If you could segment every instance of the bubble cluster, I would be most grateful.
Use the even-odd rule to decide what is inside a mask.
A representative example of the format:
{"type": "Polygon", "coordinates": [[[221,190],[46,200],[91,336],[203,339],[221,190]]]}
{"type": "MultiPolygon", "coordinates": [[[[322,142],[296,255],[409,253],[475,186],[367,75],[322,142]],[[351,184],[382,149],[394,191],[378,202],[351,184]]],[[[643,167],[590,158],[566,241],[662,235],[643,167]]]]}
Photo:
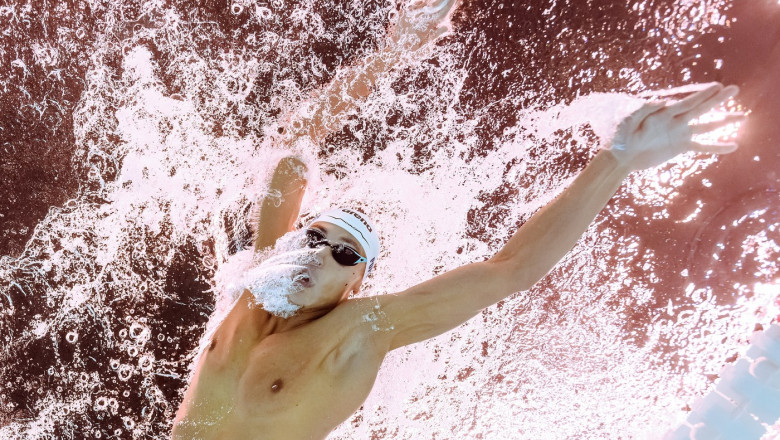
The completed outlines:
{"type": "MultiPolygon", "coordinates": [[[[276,293],[294,288],[293,267],[305,261],[299,234],[286,234],[274,254],[255,255],[248,247],[255,202],[267,196],[280,203],[285,195],[268,190],[268,181],[278,160],[291,154],[303,158],[311,170],[301,221],[332,205],[350,205],[367,213],[380,228],[384,245],[375,272],[362,289],[368,294],[397,292],[448,270],[490,257],[532,213],[553,199],[595,152],[622,116],[639,102],[635,95],[689,80],[702,38],[728,30],[728,1],[632,2],[623,6],[602,5],[597,14],[569,1],[546,5],[471,2],[456,16],[454,32],[430,48],[422,59],[404,59],[380,80],[369,97],[341,113],[319,94],[366,57],[382,49],[397,13],[395,2],[300,2],[237,0],[216,6],[169,0],[150,2],[16,2],[0,8],[0,27],[8,34],[27,35],[30,41],[13,40],[0,51],[2,98],[12,102],[37,136],[7,143],[18,152],[48,136],[59,155],[46,158],[70,189],[56,203],[47,198],[39,221],[29,228],[14,217],[7,238],[21,244],[0,260],[0,438],[146,438],[167,436],[202,342],[243,288],[254,284],[258,302],[270,304],[268,282],[281,280],[276,293]],[[327,126],[340,127],[319,143],[290,137],[319,109],[327,126]],[[288,264],[282,274],[268,270],[288,264]]],[[[762,188],[713,211],[685,194],[685,185],[701,182],[716,159],[686,155],[657,170],[634,174],[570,254],[535,289],[512,296],[456,330],[431,341],[391,352],[366,404],[328,438],[566,438],[643,437],[685,418],[684,406],[707,388],[726,360],[746,347],[753,326],[778,315],[778,218],[762,188]],[[680,258],[661,253],[658,231],[685,230],[696,239],[679,242],[680,258]],[[669,281],[662,272],[674,262],[681,281],[669,281]],[[683,214],[666,207],[676,200],[683,214]]],[[[40,159],[15,152],[6,176],[22,173],[40,159]]],[[[382,331],[382,309],[364,313],[382,331]]],[[[18,121],[0,128],[24,133],[18,121]]]]}

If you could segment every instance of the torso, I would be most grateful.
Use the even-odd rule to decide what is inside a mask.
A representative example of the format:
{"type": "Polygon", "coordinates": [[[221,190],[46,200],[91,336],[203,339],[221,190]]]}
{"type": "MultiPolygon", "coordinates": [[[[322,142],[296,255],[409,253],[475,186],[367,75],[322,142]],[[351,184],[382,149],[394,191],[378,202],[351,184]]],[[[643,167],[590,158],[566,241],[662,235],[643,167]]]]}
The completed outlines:
{"type": "Polygon", "coordinates": [[[200,356],[191,383],[177,414],[172,435],[174,439],[286,439],[321,439],[358,409],[370,392],[387,349],[367,340],[370,334],[360,329],[360,300],[346,301],[325,316],[297,328],[280,333],[268,328],[268,314],[261,309],[249,307],[249,294],[245,293],[233,308],[244,307],[246,311],[231,316],[223,322],[214,334],[211,346],[200,356]]]}

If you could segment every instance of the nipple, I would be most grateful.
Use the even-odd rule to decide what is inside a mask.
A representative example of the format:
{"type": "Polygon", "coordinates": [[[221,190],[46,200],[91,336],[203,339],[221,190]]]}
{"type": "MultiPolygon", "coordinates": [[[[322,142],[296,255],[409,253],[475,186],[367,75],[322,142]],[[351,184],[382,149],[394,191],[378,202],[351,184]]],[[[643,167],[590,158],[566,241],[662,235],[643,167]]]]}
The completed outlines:
{"type": "Polygon", "coordinates": [[[279,392],[281,390],[283,386],[283,382],[281,379],[277,379],[271,386],[271,391],[275,393],[279,392]]]}

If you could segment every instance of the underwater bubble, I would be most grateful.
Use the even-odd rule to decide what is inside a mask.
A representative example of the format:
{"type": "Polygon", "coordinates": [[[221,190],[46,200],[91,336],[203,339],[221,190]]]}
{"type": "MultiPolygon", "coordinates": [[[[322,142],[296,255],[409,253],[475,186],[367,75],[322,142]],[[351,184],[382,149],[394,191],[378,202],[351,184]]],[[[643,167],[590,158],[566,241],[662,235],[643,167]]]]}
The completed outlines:
{"type": "Polygon", "coordinates": [[[75,331],[71,331],[66,334],[66,341],[72,344],[76,342],[78,339],[78,333],[75,331]]]}
{"type": "Polygon", "coordinates": [[[150,356],[143,356],[139,359],[139,363],[138,365],[140,370],[144,372],[152,371],[151,370],[154,364],[154,359],[150,356]]]}
{"type": "Polygon", "coordinates": [[[255,12],[258,17],[263,20],[267,20],[271,18],[272,14],[271,10],[267,8],[259,6],[257,6],[255,10],[257,12],[255,12]]]}
{"type": "Polygon", "coordinates": [[[118,376],[121,381],[126,381],[133,375],[134,369],[131,365],[123,364],[118,368],[118,376]]]}
{"type": "Polygon", "coordinates": [[[691,294],[691,299],[695,305],[700,305],[711,301],[712,297],[712,290],[709,288],[701,288],[699,289],[695,289],[691,294]]]}
{"type": "Polygon", "coordinates": [[[144,334],[144,333],[148,331],[143,325],[137,323],[133,323],[130,327],[129,333],[132,338],[136,339],[140,339],[144,334]]]}

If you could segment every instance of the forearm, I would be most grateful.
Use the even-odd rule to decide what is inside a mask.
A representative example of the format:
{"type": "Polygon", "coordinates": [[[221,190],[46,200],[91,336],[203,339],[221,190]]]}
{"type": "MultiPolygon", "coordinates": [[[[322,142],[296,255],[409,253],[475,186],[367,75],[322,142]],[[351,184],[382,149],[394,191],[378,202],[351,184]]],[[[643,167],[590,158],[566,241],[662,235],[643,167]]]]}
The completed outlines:
{"type": "Polygon", "coordinates": [[[598,153],[571,185],[552,202],[533,215],[531,219],[523,225],[491,260],[504,264],[511,273],[511,283],[513,291],[527,290],[546,275],[576,243],[583,233],[621,185],[630,170],[620,166],[610,152],[605,150],[598,153]]]}
{"type": "Polygon", "coordinates": [[[271,180],[268,193],[264,198],[260,206],[258,216],[255,220],[254,247],[256,251],[264,248],[273,245],[280,236],[292,230],[295,221],[299,215],[301,203],[307,184],[306,175],[307,169],[305,164],[296,157],[287,157],[280,161],[271,180]]]}
{"type": "Polygon", "coordinates": [[[340,76],[335,79],[323,92],[321,101],[334,112],[340,113],[349,109],[352,104],[368,96],[380,77],[394,66],[398,60],[398,55],[392,49],[387,49],[379,53],[370,56],[361,63],[355,66],[342,71],[340,76]]]}
{"type": "Polygon", "coordinates": [[[311,113],[302,117],[298,121],[291,124],[298,133],[294,134],[306,134],[316,143],[320,143],[328,134],[341,128],[346,113],[354,108],[358,102],[369,95],[379,79],[396,64],[399,55],[389,48],[379,53],[371,56],[356,65],[340,71],[333,80],[320,91],[310,107],[311,113]]]}

